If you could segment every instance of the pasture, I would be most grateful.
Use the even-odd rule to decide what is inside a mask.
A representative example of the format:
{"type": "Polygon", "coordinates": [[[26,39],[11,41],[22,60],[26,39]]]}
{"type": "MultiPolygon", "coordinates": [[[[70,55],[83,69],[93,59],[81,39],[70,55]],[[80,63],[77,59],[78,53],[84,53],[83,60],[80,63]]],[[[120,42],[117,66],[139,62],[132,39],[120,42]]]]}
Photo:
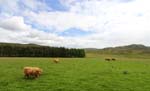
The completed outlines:
{"type": "Polygon", "coordinates": [[[0,91],[149,91],[150,89],[150,59],[138,59],[132,58],[130,59],[118,58],[117,61],[112,61],[108,62],[103,59],[105,58],[94,58],[90,57],[92,58],[60,58],[61,62],[57,64],[52,61],[54,59],[50,58],[0,58],[0,91]],[[26,66],[35,66],[39,67],[43,69],[43,73],[39,78],[35,79],[25,79],[23,76],[23,67],[25,67],[26,66]]]}

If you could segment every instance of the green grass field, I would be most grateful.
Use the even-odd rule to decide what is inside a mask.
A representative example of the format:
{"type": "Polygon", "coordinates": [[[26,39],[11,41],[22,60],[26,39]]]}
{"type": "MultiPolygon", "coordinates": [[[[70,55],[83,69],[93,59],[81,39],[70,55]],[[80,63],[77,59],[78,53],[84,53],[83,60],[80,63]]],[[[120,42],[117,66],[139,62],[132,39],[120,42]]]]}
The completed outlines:
{"type": "Polygon", "coordinates": [[[102,58],[98,57],[100,58],[63,58],[59,59],[61,60],[59,64],[54,64],[51,58],[0,58],[0,91],[150,91],[150,59],[136,59],[134,58],[130,59],[118,58],[117,61],[111,62],[107,62],[102,58]],[[43,69],[43,73],[39,78],[35,79],[25,79],[23,75],[23,67],[25,67],[26,66],[37,66],[43,69]]]}

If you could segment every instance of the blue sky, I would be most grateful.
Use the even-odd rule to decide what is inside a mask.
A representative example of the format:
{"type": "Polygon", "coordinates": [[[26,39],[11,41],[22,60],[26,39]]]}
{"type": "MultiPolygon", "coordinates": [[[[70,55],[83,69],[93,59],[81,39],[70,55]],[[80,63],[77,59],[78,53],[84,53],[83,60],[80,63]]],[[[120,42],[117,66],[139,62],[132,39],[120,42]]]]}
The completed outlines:
{"type": "Polygon", "coordinates": [[[45,3],[52,8],[53,11],[67,11],[68,9],[68,8],[61,4],[59,0],[44,0],[45,3]]]}
{"type": "Polygon", "coordinates": [[[102,48],[107,47],[124,45],[133,44],[141,44],[150,45],[149,35],[150,33],[150,5],[149,7],[150,1],[148,0],[12,0],[14,1],[6,0],[0,0],[0,42],[26,43],[33,43],[41,45],[56,46],[70,47],[83,48],[102,48]]]}

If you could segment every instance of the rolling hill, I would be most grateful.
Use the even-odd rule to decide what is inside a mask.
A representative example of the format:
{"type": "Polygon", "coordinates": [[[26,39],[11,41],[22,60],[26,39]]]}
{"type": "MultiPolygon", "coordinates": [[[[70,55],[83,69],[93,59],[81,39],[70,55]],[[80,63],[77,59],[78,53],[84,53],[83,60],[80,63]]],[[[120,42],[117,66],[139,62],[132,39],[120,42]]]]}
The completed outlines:
{"type": "Polygon", "coordinates": [[[100,49],[99,52],[102,53],[115,54],[149,54],[150,52],[150,47],[144,45],[138,44],[134,44],[130,45],[117,47],[108,48],[100,49]]]}
{"type": "Polygon", "coordinates": [[[125,57],[140,58],[150,58],[150,47],[148,46],[143,45],[139,44],[134,44],[130,45],[122,46],[115,47],[111,47],[100,49],[93,49],[89,48],[85,49],[86,53],[87,56],[92,57],[101,57],[105,56],[104,57],[108,56],[112,56],[112,55],[125,57]]]}
{"type": "Polygon", "coordinates": [[[144,45],[138,44],[131,44],[133,45],[121,46],[115,47],[111,47],[100,49],[91,49],[89,48],[85,49],[87,53],[88,52],[93,52],[97,53],[97,52],[101,54],[150,54],[150,47],[144,45]]]}

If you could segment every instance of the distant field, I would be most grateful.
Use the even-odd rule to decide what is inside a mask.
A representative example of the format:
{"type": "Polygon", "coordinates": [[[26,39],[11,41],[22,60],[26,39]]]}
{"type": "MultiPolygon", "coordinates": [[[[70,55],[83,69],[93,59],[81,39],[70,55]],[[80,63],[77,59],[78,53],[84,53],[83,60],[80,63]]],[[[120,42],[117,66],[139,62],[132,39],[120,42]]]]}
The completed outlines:
{"type": "Polygon", "coordinates": [[[88,58],[97,58],[97,57],[101,58],[114,57],[121,59],[119,58],[128,59],[150,59],[150,54],[103,54],[96,52],[87,52],[86,55],[88,58]]]}
{"type": "Polygon", "coordinates": [[[117,61],[113,62],[107,62],[103,60],[105,59],[100,57],[98,58],[66,58],[60,58],[61,62],[58,64],[53,63],[51,58],[0,58],[0,91],[149,91],[150,89],[150,59],[137,59],[133,58],[129,59],[129,58],[125,59],[122,57],[117,56],[117,61]],[[37,66],[43,69],[43,75],[42,75],[37,79],[33,80],[29,79],[24,79],[23,74],[23,67],[26,66],[37,66]]]}

